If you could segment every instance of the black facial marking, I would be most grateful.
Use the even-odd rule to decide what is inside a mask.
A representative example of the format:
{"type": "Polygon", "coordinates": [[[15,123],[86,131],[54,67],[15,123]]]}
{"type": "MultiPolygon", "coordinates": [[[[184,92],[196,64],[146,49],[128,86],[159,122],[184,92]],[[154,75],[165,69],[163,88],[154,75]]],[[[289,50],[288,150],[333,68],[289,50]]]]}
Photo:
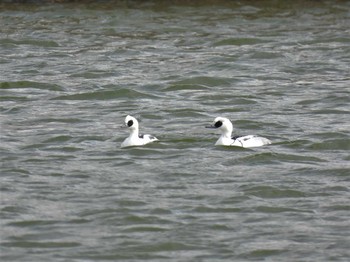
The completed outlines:
{"type": "Polygon", "coordinates": [[[221,127],[223,123],[220,121],[218,121],[213,125],[217,128],[221,127]]]}
{"type": "Polygon", "coordinates": [[[130,127],[133,125],[133,120],[129,120],[127,123],[127,126],[130,127]]]}

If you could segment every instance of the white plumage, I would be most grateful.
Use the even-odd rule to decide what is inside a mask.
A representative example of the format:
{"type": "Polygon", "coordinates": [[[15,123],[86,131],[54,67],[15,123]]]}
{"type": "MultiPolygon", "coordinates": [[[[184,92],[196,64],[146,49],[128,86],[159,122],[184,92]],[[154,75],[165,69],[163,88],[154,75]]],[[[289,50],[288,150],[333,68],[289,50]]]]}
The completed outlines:
{"type": "Polygon", "coordinates": [[[230,120],[226,118],[222,117],[216,117],[212,126],[207,126],[207,128],[214,128],[218,129],[221,133],[220,137],[215,144],[216,145],[231,146],[235,146],[247,148],[254,147],[259,147],[265,145],[271,144],[271,141],[269,139],[255,135],[237,136],[232,137],[233,126],[230,120]]]}
{"type": "Polygon", "coordinates": [[[126,138],[121,145],[122,148],[126,147],[135,146],[141,146],[159,140],[155,137],[147,134],[145,135],[140,135],[139,132],[139,124],[136,118],[133,117],[129,115],[127,115],[125,119],[125,127],[129,128],[130,132],[130,136],[126,138]]]}

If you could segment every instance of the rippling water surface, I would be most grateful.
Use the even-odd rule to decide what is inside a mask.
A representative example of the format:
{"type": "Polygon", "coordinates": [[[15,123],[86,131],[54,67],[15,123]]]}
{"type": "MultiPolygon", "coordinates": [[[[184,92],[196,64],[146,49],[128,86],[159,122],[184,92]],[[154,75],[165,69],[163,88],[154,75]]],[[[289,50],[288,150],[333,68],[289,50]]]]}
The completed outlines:
{"type": "Polygon", "coordinates": [[[1,261],[224,261],[349,261],[350,198],[350,72],[350,5],[348,1],[228,1],[209,1],[199,4],[181,2],[110,2],[87,4],[22,5],[1,4],[0,60],[1,126],[1,261]],[[272,145],[254,149],[213,147],[219,134],[203,127],[220,115],[232,119],[236,134],[258,134],[272,139],[272,145]],[[120,144],[128,134],[126,130],[119,128],[127,114],[135,115],[141,122],[141,131],[158,136],[161,142],[138,148],[120,149],[120,144]]]}

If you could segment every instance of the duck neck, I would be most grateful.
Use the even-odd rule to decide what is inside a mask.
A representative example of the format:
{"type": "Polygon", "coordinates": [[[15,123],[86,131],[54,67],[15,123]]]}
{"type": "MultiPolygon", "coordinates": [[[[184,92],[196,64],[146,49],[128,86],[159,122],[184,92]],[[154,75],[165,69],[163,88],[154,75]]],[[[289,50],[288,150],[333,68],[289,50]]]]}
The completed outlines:
{"type": "Polygon", "coordinates": [[[222,138],[231,138],[232,132],[232,130],[225,130],[221,135],[222,138]]]}
{"type": "Polygon", "coordinates": [[[130,137],[138,137],[139,135],[139,130],[137,129],[132,129],[130,133],[130,137]]]}

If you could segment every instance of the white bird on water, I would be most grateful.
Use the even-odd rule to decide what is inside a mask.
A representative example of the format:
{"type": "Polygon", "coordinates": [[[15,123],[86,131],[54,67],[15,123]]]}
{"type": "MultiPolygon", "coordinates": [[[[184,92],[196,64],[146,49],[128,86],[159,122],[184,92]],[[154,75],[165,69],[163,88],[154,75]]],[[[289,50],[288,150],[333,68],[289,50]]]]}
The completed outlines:
{"type": "Polygon", "coordinates": [[[129,128],[130,132],[130,136],[126,138],[121,145],[122,148],[126,147],[135,146],[142,146],[147,144],[159,140],[155,137],[147,134],[143,135],[139,135],[139,124],[136,118],[133,117],[129,115],[127,115],[125,119],[125,127],[129,128]]]}
{"type": "Polygon", "coordinates": [[[254,147],[259,147],[265,145],[271,144],[271,141],[269,139],[255,135],[237,136],[232,136],[233,127],[231,122],[229,119],[222,117],[216,117],[213,124],[214,125],[206,126],[208,128],[213,128],[217,129],[221,132],[221,136],[220,137],[215,144],[216,145],[231,146],[235,146],[247,148],[254,147]]]}

